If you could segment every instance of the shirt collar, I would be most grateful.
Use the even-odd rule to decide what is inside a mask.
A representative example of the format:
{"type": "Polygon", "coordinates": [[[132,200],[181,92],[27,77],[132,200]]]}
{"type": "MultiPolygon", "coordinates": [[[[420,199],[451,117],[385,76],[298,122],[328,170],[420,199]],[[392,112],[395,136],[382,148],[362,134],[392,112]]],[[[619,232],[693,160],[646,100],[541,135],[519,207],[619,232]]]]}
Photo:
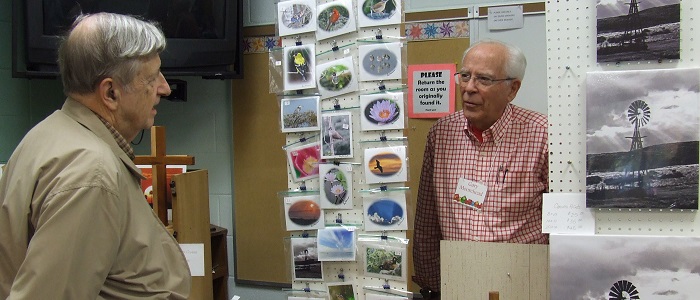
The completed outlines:
{"type": "MultiPolygon", "coordinates": [[[[511,122],[512,114],[512,104],[508,104],[504,110],[503,114],[493,125],[482,132],[482,136],[483,140],[489,140],[489,137],[496,142],[500,141],[504,135],[508,127],[511,122]]],[[[464,129],[468,134],[471,138],[478,140],[476,136],[470,127],[470,122],[465,118],[465,122],[464,129]]]]}
{"type": "Polygon", "coordinates": [[[97,114],[95,114],[99,119],[106,127],[112,135],[120,148],[124,151],[131,160],[135,159],[135,155],[133,149],[129,143],[109,122],[97,114]]]}

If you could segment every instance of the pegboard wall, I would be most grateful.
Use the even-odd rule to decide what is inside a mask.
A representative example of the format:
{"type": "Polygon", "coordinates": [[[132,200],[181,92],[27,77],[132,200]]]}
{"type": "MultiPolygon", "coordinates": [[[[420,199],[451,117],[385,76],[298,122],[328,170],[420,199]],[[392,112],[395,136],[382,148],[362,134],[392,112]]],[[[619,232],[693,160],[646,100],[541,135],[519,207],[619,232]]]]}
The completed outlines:
{"type": "MultiPolygon", "coordinates": [[[[342,223],[348,226],[360,225],[357,230],[358,235],[380,235],[382,232],[364,232],[361,227],[364,219],[363,194],[370,190],[379,188],[379,184],[366,184],[363,163],[364,150],[368,148],[394,146],[407,146],[402,130],[362,131],[360,125],[360,95],[379,92],[380,81],[358,81],[358,91],[321,100],[321,113],[348,112],[352,114],[353,157],[327,160],[326,162],[352,165],[352,209],[335,210],[326,208],[324,212],[326,227],[333,226],[338,214],[342,214],[342,223]],[[382,136],[386,137],[387,141],[381,141],[382,136]],[[341,109],[335,109],[336,104],[341,109]]],[[[383,80],[381,84],[390,92],[404,92],[404,107],[407,92],[402,82],[406,75],[406,42],[401,33],[400,24],[383,26],[358,28],[357,31],[322,40],[316,40],[314,32],[282,37],[282,47],[294,46],[300,41],[302,45],[315,44],[316,58],[317,65],[352,55],[357,76],[359,66],[358,47],[363,44],[357,40],[373,40],[379,35],[387,42],[402,42],[402,55],[401,66],[403,79],[383,80]],[[333,51],[337,46],[339,50],[333,51]]],[[[313,291],[326,291],[326,283],[344,282],[352,282],[358,299],[364,299],[365,287],[380,288],[387,283],[393,290],[408,291],[409,274],[405,281],[387,280],[364,275],[361,253],[358,248],[356,261],[323,261],[323,281],[292,281],[292,290],[309,289],[313,291]]],[[[323,178],[314,178],[300,182],[294,181],[288,166],[288,192],[299,191],[302,185],[308,190],[317,190],[323,178]]],[[[323,135],[318,132],[286,133],[286,142],[288,146],[299,143],[302,138],[309,138],[308,142],[319,141],[323,135]]],[[[390,183],[385,185],[390,190],[404,189],[408,200],[411,192],[406,189],[407,183],[390,183]]],[[[406,238],[406,231],[393,231],[385,232],[388,237],[406,238]]],[[[290,237],[300,237],[306,232],[298,231],[290,231],[290,237]]],[[[314,95],[315,89],[303,90],[303,95],[314,95]]],[[[333,2],[332,0],[316,1],[318,5],[333,2]]],[[[309,236],[316,236],[312,231],[308,231],[309,236]]],[[[358,1],[353,1],[353,8],[356,7],[358,1]]],[[[285,95],[294,95],[285,91],[285,95]]],[[[403,266],[406,273],[408,266],[403,266]]],[[[409,230],[413,225],[408,223],[409,230]]],[[[284,212],[280,217],[284,218],[284,212]]]]}
{"type": "MultiPolygon", "coordinates": [[[[596,1],[562,0],[546,2],[547,73],[550,163],[550,193],[585,193],[586,169],[586,73],[593,71],[610,71],[683,68],[700,67],[698,61],[700,46],[700,37],[694,28],[700,28],[700,20],[694,15],[700,7],[700,1],[681,0],[680,60],[607,63],[596,63],[596,1]]],[[[697,236],[700,230],[697,220],[697,210],[651,209],[594,209],[597,234],[663,235],[672,236],[697,236]]]]}

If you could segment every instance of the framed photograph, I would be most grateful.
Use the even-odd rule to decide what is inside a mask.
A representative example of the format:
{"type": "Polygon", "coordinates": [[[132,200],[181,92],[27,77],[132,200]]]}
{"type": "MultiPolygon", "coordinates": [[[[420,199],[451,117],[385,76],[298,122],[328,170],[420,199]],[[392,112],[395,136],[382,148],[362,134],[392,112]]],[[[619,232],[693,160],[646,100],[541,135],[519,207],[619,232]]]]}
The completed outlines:
{"type": "Polygon", "coordinates": [[[286,36],[315,31],[317,26],[316,17],[316,0],[290,0],[288,1],[281,1],[277,4],[278,22],[279,36],[286,36]]]}
{"type": "Polygon", "coordinates": [[[370,81],[396,79],[402,79],[402,64],[401,49],[404,45],[400,42],[395,42],[391,43],[376,43],[359,46],[359,73],[360,81],[370,81]]]}
{"type": "Polygon", "coordinates": [[[320,142],[315,142],[313,143],[304,144],[296,146],[291,146],[286,149],[288,162],[292,179],[296,182],[318,177],[319,172],[318,169],[318,165],[321,160],[320,155],[320,142]]]}
{"type": "Polygon", "coordinates": [[[321,158],[327,159],[334,158],[353,158],[353,143],[352,120],[352,113],[348,111],[341,111],[322,114],[321,130],[323,139],[321,148],[322,150],[321,158]]]}
{"type": "Polygon", "coordinates": [[[354,227],[329,227],[319,229],[317,234],[318,244],[318,256],[320,261],[356,261],[356,232],[354,227]]]}
{"type": "Polygon", "coordinates": [[[328,291],[328,295],[330,300],[340,300],[353,299],[357,299],[356,296],[354,286],[352,282],[328,282],[326,284],[328,291]]]}
{"type": "Polygon", "coordinates": [[[700,276],[697,271],[698,267],[697,250],[700,245],[700,238],[696,236],[654,236],[598,234],[594,235],[567,235],[551,234],[550,239],[549,255],[550,259],[549,276],[549,283],[551,299],[697,299],[700,276]]]}
{"type": "Polygon", "coordinates": [[[320,97],[316,96],[309,96],[311,97],[291,98],[283,98],[281,101],[281,132],[292,132],[315,131],[320,130],[320,97]]]}
{"type": "Polygon", "coordinates": [[[400,24],[402,20],[402,15],[401,0],[358,0],[358,28],[396,24],[400,24]]]}
{"type": "Polygon", "coordinates": [[[597,62],[646,61],[653,61],[671,59],[680,59],[681,13],[681,0],[645,1],[596,1],[597,47],[597,62]]]}
{"type": "Polygon", "coordinates": [[[374,243],[366,243],[361,246],[364,266],[363,269],[365,275],[380,278],[401,281],[406,281],[407,275],[407,268],[406,263],[407,259],[405,247],[392,246],[386,245],[381,245],[374,243]]]}
{"type": "Polygon", "coordinates": [[[364,231],[408,230],[406,200],[405,193],[398,192],[394,193],[385,192],[374,195],[363,197],[364,219],[364,231]]]}
{"type": "Polygon", "coordinates": [[[320,187],[321,209],[352,209],[353,207],[352,166],[348,164],[340,164],[338,165],[326,163],[319,165],[319,175],[323,180],[320,187]]]}
{"type": "Polygon", "coordinates": [[[321,40],[352,32],[356,32],[357,28],[355,20],[355,11],[352,7],[352,0],[338,0],[323,4],[319,4],[317,8],[317,22],[318,26],[316,32],[316,39],[320,41],[321,40]]]}
{"type": "Polygon", "coordinates": [[[669,69],[592,72],[587,73],[586,88],[586,208],[629,208],[698,209],[698,157],[700,117],[700,86],[700,68],[679,69],[669,69]]]}
{"type": "MultiPolygon", "coordinates": [[[[152,185],[153,175],[153,170],[152,165],[136,165],[142,171],[142,175],[146,178],[141,180],[141,187],[145,198],[147,202],[151,205],[153,204],[153,189],[152,185]]],[[[187,170],[187,165],[166,165],[166,199],[167,206],[170,207],[172,204],[172,195],[171,188],[169,183],[174,175],[185,173],[187,170]]]]}
{"type": "Polygon", "coordinates": [[[305,44],[307,45],[292,46],[284,48],[283,66],[284,80],[284,91],[308,89],[316,87],[316,78],[314,74],[315,70],[315,44],[305,44]]]}
{"type": "Polygon", "coordinates": [[[369,148],[364,150],[364,171],[366,179],[366,183],[370,184],[375,183],[384,183],[403,182],[407,181],[406,148],[406,146],[391,146],[389,147],[369,148]]]}
{"type": "Polygon", "coordinates": [[[317,242],[316,238],[308,237],[310,238],[291,238],[290,241],[293,280],[302,280],[319,281],[323,280],[322,264],[318,259],[317,242]]]}
{"type": "Polygon", "coordinates": [[[318,64],[316,73],[318,77],[317,77],[319,93],[323,99],[329,98],[348,93],[354,92],[358,90],[357,76],[354,69],[354,62],[351,56],[335,60],[321,64],[318,64]]]}
{"type": "Polygon", "coordinates": [[[384,93],[365,95],[360,95],[361,126],[361,130],[365,131],[376,130],[404,129],[405,116],[404,109],[404,92],[396,93],[384,93]]]}
{"type": "Polygon", "coordinates": [[[284,207],[286,223],[286,227],[288,231],[307,230],[323,228],[325,226],[324,215],[320,207],[318,195],[307,195],[305,196],[296,196],[284,197],[284,207]]]}

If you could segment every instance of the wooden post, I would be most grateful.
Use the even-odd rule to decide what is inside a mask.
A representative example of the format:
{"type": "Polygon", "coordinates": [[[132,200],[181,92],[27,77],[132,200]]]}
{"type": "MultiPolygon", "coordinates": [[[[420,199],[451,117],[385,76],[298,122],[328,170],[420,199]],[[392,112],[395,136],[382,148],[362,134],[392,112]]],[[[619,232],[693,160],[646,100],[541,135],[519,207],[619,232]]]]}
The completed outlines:
{"type": "Polygon", "coordinates": [[[497,291],[490,291],[489,294],[489,298],[487,299],[492,300],[499,300],[499,292],[497,291]]]}
{"type": "Polygon", "coordinates": [[[166,155],[165,127],[159,126],[153,126],[151,129],[151,156],[135,156],[134,163],[138,165],[152,165],[153,208],[164,225],[168,226],[167,213],[167,185],[169,184],[166,179],[166,165],[194,165],[194,157],[187,155],[166,155]]]}

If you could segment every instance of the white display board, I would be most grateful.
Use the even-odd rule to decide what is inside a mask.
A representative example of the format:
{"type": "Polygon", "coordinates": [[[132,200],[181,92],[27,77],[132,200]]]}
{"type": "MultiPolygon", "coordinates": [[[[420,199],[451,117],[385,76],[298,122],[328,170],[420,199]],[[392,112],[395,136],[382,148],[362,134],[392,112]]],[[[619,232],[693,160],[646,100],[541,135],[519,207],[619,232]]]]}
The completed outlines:
{"type": "MultiPolygon", "coordinates": [[[[687,68],[700,66],[697,60],[700,48],[700,40],[693,28],[700,26],[700,18],[694,18],[692,14],[700,3],[686,0],[681,1],[681,60],[608,63],[598,64],[596,60],[596,1],[590,1],[546,1],[546,14],[547,80],[550,153],[550,193],[585,193],[586,171],[586,73],[592,71],[634,70],[651,69],[687,68]]],[[[696,221],[698,210],[622,209],[596,209],[596,234],[664,235],[675,236],[697,236],[700,227],[696,221]]]]}

